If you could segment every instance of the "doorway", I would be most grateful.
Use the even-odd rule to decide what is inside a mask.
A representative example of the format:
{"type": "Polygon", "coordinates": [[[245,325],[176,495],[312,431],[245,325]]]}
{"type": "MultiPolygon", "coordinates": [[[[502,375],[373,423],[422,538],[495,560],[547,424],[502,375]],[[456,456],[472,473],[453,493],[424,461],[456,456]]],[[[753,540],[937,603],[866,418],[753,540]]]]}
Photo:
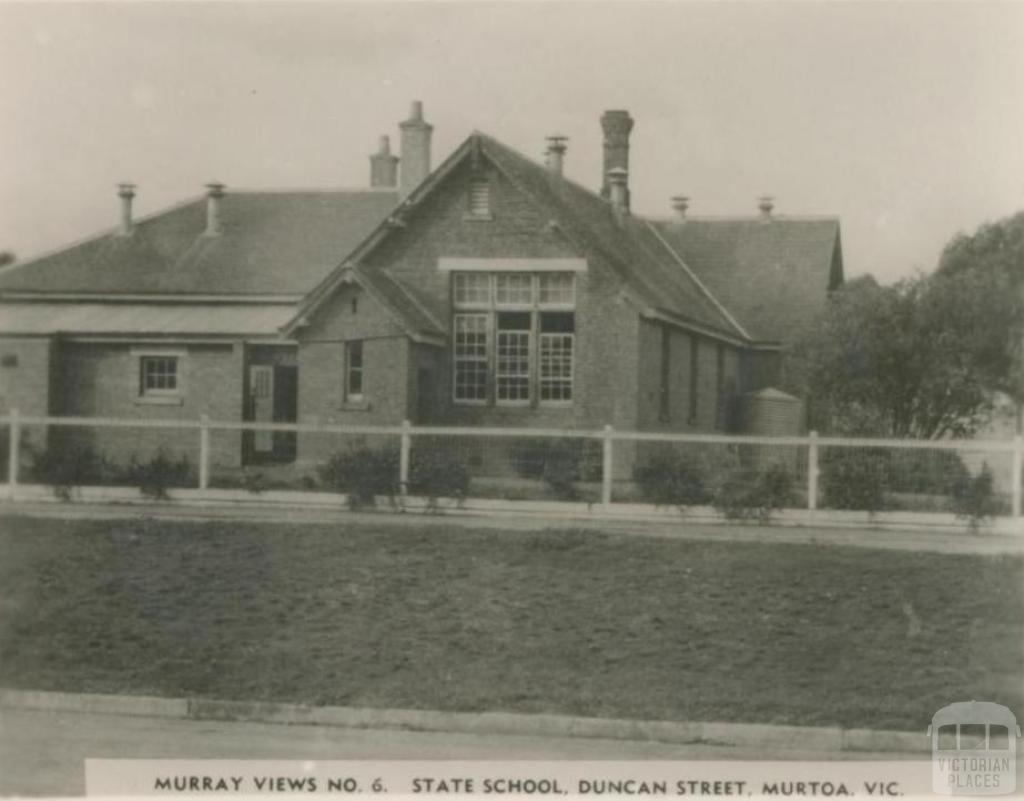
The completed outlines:
{"type": "MultiPolygon", "coordinates": [[[[277,423],[297,422],[297,371],[294,348],[263,346],[250,349],[246,374],[243,420],[250,422],[277,423]]],[[[242,432],[243,464],[278,464],[294,462],[296,455],[296,432],[257,430],[242,432]]]]}

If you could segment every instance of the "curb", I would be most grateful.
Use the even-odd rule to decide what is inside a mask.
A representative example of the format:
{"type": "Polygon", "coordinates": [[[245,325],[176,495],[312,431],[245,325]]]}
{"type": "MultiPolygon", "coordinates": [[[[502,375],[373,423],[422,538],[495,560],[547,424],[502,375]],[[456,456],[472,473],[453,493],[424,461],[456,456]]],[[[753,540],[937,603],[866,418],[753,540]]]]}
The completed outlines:
{"type": "Polygon", "coordinates": [[[169,698],[0,689],[0,707],[115,715],[339,727],[361,729],[400,729],[409,731],[589,738],[598,739],[650,741],[677,744],[699,743],[732,746],[786,748],[826,752],[891,751],[905,753],[930,753],[930,741],[921,734],[898,731],[744,723],[651,721],[496,712],[466,713],[425,710],[358,708],[191,698],[169,698]]]}

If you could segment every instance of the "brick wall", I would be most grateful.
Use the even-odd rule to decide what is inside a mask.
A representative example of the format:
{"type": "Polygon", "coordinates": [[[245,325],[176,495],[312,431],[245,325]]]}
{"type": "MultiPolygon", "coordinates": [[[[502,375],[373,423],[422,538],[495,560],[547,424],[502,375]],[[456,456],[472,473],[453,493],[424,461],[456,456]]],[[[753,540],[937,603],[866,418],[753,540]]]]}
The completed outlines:
{"type": "MultiPolygon", "coordinates": [[[[410,365],[410,388],[420,383],[415,375],[420,368],[435,370],[436,406],[430,410],[430,422],[468,425],[598,427],[608,423],[627,428],[635,424],[635,375],[637,312],[620,296],[621,284],[599,256],[579,253],[563,235],[549,226],[551,217],[492,169],[483,168],[490,181],[492,220],[467,219],[467,190],[472,172],[467,165],[439,188],[427,203],[409,213],[406,228],[396,233],[367,259],[370,269],[384,269],[404,282],[440,320],[451,320],[450,275],[437,269],[439,257],[522,258],[551,258],[588,256],[588,273],[578,273],[574,373],[574,403],[567,407],[510,407],[461,405],[452,401],[450,354],[418,356],[410,365]]],[[[410,413],[418,411],[411,396],[410,413]]]]}
{"type": "MultiPolygon", "coordinates": [[[[310,326],[300,332],[298,354],[298,405],[300,421],[347,425],[397,425],[410,416],[409,365],[410,340],[384,307],[357,286],[344,286],[321,309],[310,326]],[[363,340],[363,389],[361,402],[349,402],[344,395],[345,341],[363,340]]],[[[342,439],[320,434],[299,434],[297,461],[306,464],[321,462],[342,447],[342,439]]],[[[346,445],[358,444],[356,440],[345,438],[346,445]]],[[[373,438],[363,438],[368,445],[373,438]]]]}
{"type": "Polygon", "coordinates": [[[698,336],[660,322],[644,319],[640,323],[640,350],[638,362],[639,406],[637,423],[640,429],[682,432],[729,431],[730,415],[726,412],[734,406],[740,389],[742,352],[734,346],[722,344],[722,397],[718,392],[718,342],[698,336]],[[669,332],[668,415],[662,415],[661,386],[662,364],[662,331],[667,327],[669,332]],[[693,380],[691,369],[691,342],[695,337],[697,342],[697,370],[696,417],[691,417],[691,388],[693,380]]]}
{"type": "MultiPolygon", "coordinates": [[[[16,408],[23,415],[48,415],[51,407],[52,360],[53,344],[51,338],[29,337],[0,337],[0,414],[16,408]]],[[[45,431],[39,427],[25,428],[23,441],[31,447],[44,447],[46,440],[45,431]]],[[[6,459],[6,454],[0,454],[0,458],[6,459]]]]}
{"type": "MultiPolygon", "coordinates": [[[[171,345],[156,347],[115,343],[61,343],[55,355],[56,364],[53,411],[59,415],[127,418],[196,420],[204,413],[217,420],[241,420],[243,372],[243,347],[241,343],[218,345],[171,345]],[[152,404],[140,398],[139,353],[158,351],[178,352],[183,390],[179,402],[152,404]]],[[[99,428],[82,429],[66,429],[69,438],[90,441],[107,459],[125,464],[133,457],[146,461],[161,449],[172,458],[187,457],[194,468],[198,464],[198,431],[166,429],[99,428]]],[[[239,432],[213,432],[211,439],[211,463],[214,467],[239,465],[241,457],[241,441],[239,432]]]]}

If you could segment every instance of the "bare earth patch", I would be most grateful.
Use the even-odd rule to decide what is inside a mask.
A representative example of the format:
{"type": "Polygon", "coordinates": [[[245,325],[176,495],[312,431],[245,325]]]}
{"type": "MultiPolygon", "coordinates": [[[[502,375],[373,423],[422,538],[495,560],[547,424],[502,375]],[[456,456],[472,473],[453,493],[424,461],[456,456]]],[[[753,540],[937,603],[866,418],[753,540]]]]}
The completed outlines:
{"type": "Polygon", "coordinates": [[[1024,561],[1014,556],[949,555],[807,545],[660,540],[577,531],[517,533],[488,530],[444,530],[442,521],[414,529],[387,524],[261,525],[243,522],[73,521],[4,517],[0,525],[0,686],[54,690],[213,697],[354,706],[535,712],[647,719],[744,721],[924,730],[933,712],[950,701],[980,699],[1002,702],[1024,717],[1024,561]]]}

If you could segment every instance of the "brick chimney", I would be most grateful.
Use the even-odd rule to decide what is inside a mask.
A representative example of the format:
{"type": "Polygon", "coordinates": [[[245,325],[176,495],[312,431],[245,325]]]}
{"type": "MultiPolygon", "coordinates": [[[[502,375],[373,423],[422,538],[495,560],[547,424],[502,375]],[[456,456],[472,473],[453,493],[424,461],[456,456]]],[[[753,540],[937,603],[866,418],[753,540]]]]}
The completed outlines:
{"type": "MultiPolygon", "coordinates": [[[[604,136],[603,149],[603,163],[601,195],[606,198],[610,197],[611,183],[608,176],[611,170],[620,169],[625,171],[628,178],[629,162],[629,137],[634,125],[634,121],[626,110],[608,110],[601,116],[600,121],[604,136]]],[[[629,192],[627,184],[625,188],[625,209],[629,209],[629,192]]]]}
{"type": "Polygon", "coordinates": [[[431,169],[430,163],[431,138],[433,126],[424,122],[422,101],[413,101],[409,119],[400,123],[401,139],[400,193],[403,198],[409,195],[429,174],[431,169]]]}
{"type": "Polygon", "coordinates": [[[766,195],[758,198],[758,207],[762,221],[769,221],[772,217],[774,206],[774,197],[766,195]]]}
{"type": "Polygon", "coordinates": [[[676,213],[680,221],[685,221],[689,205],[689,197],[681,195],[676,195],[671,198],[671,206],[676,213]]]}
{"type": "Polygon", "coordinates": [[[121,202],[121,209],[119,235],[124,236],[132,235],[133,229],[132,204],[135,195],[135,185],[130,183],[122,183],[118,185],[118,196],[121,202]]]}
{"type": "Polygon", "coordinates": [[[225,193],[225,187],[222,183],[212,182],[206,185],[207,191],[207,224],[204,234],[208,236],[216,236],[221,234],[223,230],[221,220],[221,203],[225,193]]]}
{"type": "Polygon", "coordinates": [[[397,179],[399,158],[391,154],[389,136],[380,136],[378,152],[370,155],[371,172],[370,177],[370,187],[384,187],[393,188],[397,186],[397,179]]]}
{"type": "Polygon", "coordinates": [[[609,185],[609,200],[616,218],[621,222],[629,213],[628,190],[628,171],[621,168],[613,168],[606,173],[609,185]]]}
{"type": "Polygon", "coordinates": [[[563,175],[564,157],[567,150],[567,145],[568,137],[557,135],[547,136],[546,166],[553,175],[560,177],[563,175]]]}

